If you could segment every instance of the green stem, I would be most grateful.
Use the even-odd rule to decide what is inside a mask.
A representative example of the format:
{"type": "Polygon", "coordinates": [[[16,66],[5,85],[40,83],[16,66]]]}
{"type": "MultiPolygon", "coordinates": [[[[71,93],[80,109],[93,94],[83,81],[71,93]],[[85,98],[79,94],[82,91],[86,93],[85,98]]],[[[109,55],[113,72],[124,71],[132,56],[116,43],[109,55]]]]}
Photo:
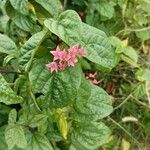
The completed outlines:
{"type": "Polygon", "coordinates": [[[139,145],[139,143],[127,130],[114,120],[110,117],[108,117],[109,119],[110,120],[117,126],[121,129],[130,137],[139,145]]]}
{"type": "MultiPolygon", "coordinates": [[[[36,99],[32,91],[31,85],[29,80],[29,90],[31,98],[33,101],[38,111],[42,111],[41,110],[36,101],[36,99]]],[[[28,77],[28,79],[29,79],[29,78],[28,77]]]]}

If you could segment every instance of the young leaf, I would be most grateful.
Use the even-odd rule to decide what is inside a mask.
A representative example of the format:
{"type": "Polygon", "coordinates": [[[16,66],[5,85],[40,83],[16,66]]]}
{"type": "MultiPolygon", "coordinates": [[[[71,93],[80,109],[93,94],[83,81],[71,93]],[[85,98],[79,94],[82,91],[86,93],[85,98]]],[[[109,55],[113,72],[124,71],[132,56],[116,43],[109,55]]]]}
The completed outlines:
{"type": "Polygon", "coordinates": [[[106,18],[111,19],[114,15],[114,11],[115,13],[113,5],[111,3],[105,2],[100,2],[102,3],[98,3],[97,7],[96,7],[98,12],[99,12],[101,16],[108,17],[106,18]]]}
{"type": "Polygon", "coordinates": [[[8,124],[12,124],[16,122],[17,116],[17,111],[14,109],[12,109],[9,114],[8,124]]]}
{"type": "Polygon", "coordinates": [[[68,124],[64,113],[63,109],[58,108],[56,111],[55,116],[56,121],[61,134],[65,140],[67,139],[68,129],[68,124]]]}
{"type": "Polygon", "coordinates": [[[38,133],[33,133],[35,134],[30,133],[30,135],[28,137],[28,144],[26,149],[24,150],[53,150],[53,149],[49,141],[45,135],[38,133]]]}
{"type": "Polygon", "coordinates": [[[96,149],[101,145],[107,142],[110,132],[109,128],[102,123],[103,122],[96,123],[98,122],[93,122],[89,123],[90,122],[82,124],[77,124],[77,127],[73,129],[72,136],[71,134],[71,139],[72,143],[76,149],[83,150],[94,150],[96,149]]]}
{"type": "Polygon", "coordinates": [[[0,88],[1,86],[0,91],[0,102],[2,102],[6,104],[7,105],[21,103],[23,101],[22,97],[16,95],[13,90],[9,87],[7,83],[1,74],[0,75],[0,88]]]}
{"type": "Polygon", "coordinates": [[[5,131],[5,139],[9,149],[12,149],[16,144],[17,146],[18,147],[22,149],[26,148],[27,144],[26,137],[25,139],[24,131],[21,126],[13,124],[12,125],[8,125],[5,131]]]}
{"type": "Polygon", "coordinates": [[[35,34],[21,47],[20,52],[19,65],[22,70],[26,70],[26,72],[29,68],[32,62],[34,56],[39,47],[42,42],[47,31],[42,31],[40,32],[39,32],[35,34]]]}
{"type": "Polygon", "coordinates": [[[12,38],[11,40],[8,36],[1,34],[0,35],[0,52],[8,54],[10,54],[17,50],[17,48],[15,44],[12,40],[12,38]]]}

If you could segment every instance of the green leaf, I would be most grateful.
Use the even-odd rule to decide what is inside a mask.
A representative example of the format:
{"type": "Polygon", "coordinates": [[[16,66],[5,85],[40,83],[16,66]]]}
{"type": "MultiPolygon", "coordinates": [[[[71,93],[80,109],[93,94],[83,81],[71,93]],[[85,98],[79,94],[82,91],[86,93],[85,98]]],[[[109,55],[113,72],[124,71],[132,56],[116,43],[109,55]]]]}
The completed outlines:
{"type": "Polygon", "coordinates": [[[21,69],[27,71],[29,69],[35,54],[43,40],[47,32],[48,31],[42,31],[40,32],[39,32],[35,34],[21,47],[20,52],[21,53],[19,59],[19,65],[21,69]]]}
{"type": "Polygon", "coordinates": [[[140,6],[143,10],[149,14],[150,14],[150,1],[148,0],[141,0],[140,2],[140,6]]]}
{"type": "Polygon", "coordinates": [[[33,19],[29,16],[25,16],[21,14],[17,13],[16,13],[14,18],[13,16],[13,22],[14,22],[16,26],[25,31],[30,32],[32,31],[35,23],[33,19]]]}
{"type": "Polygon", "coordinates": [[[130,58],[124,55],[122,55],[120,56],[123,61],[134,67],[138,67],[137,68],[139,67],[137,63],[135,62],[130,58]]]}
{"type": "Polygon", "coordinates": [[[0,35],[0,52],[8,54],[10,54],[17,50],[17,48],[15,44],[8,36],[1,34],[0,35]]]}
{"type": "Polygon", "coordinates": [[[5,139],[9,149],[11,149],[16,145],[18,147],[23,149],[24,148],[27,146],[27,142],[24,134],[24,131],[21,126],[13,124],[12,125],[8,125],[5,131],[5,139]]]}
{"type": "Polygon", "coordinates": [[[62,11],[63,10],[61,2],[58,0],[44,0],[46,1],[40,0],[34,0],[38,3],[44,8],[53,16],[58,16],[62,11]]]}
{"type": "Polygon", "coordinates": [[[114,8],[112,4],[107,2],[100,2],[102,3],[98,3],[97,7],[97,11],[99,12],[101,16],[108,17],[106,18],[110,19],[114,16],[114,12],[115,12],[114,8]]]}
{"type": "Polygon", "coordinates": [[[14,9],[20,13],[24,14],[25,15],[29,14],[28,13],[28,0],[9,0],[14,9]]]}
{"type": "Polygon", "coordinates": [[[139,69],[136,73],[136,77],[139,81],[144,82],[142,81],[150,82],[150,70],[148,69],[141,69],[143,68],[139,69]]]}
{"type": "Polygon", "coordinates": [[[87,51],[87,55],[85,57],[89,59],[91,61],[105,68],[111,69],[115,64],[115,54],[112,48],[108,38],[104,32],[98,29],[83,23],[82,25],[83,25],[82,41],[81,46],[87,51]]]}
{"type": "Polygon", "coordinates": [[[9,114],[8,124],[12,124],[16,122],[17,116],[17,111],[14,109],[12,109],[9,114]]]}
{"type": "Polygon", "coordinates": [[[0,16],[0,31],[2,32],[6,32],[7,30],[8,25],[9,21],[9,17],[6,15],[2,15],[4,16],[0,16]]]}
{"type": "Polygon", "coordinates": [[[33,133],[35,134],[30,134],[28,137],[28,144],[26,149],[24,150],[53,150],[53,149],[49,141],[45,135],[38,133],[33,133]]]}
{"type": "Polygon", "coordinates": [[[89,123],[80,124],[76,124],[77,127],[75,127],[72,133],[71,138],[72,143],[76,149],[83,150],[94,150],[96,149],[101,145],[107,142],[108,138],[110,134],[110,131],[106,125],[101,122],[97,123],[98,122],[90,122],[92,123],[87,122],[89,123]]]}
{"type": "Polygon", "coordinates": [[[49,60],[44,59],[40,59],[35,62],[31,71],[29,74],[29,77],[31,82],[32,88],[34,93],[43,93],[45,97],[45,105],[49,106],[49,105],[57,107],[60,107],[65,106],[70,103],[74,100],[81,82],[81,78],[82,72],[80,66],[76,65],[77,66],[68,68],[61,72],[61,71],[57,73],[51,73],[50,70],[47,69],[45,65],[48,61],[49,60]]]}
{"type": "Polygon", "coordinates": [[[135,32],[137,37],[143,40],[143,41],[148,40],[150,39],[150,29],[145,30],[147,31],[143,31],[135,32]]]}
{"type": "Polygon", "coordinates": [[[5,132],[5,127],[3,126],[4,127],[0,127],[0,150],[8,150],[8,149],[5,139],[4,130],[5,132]]]}
{"type": "Polygon", "coordinates": [[[57,20],[50,18],[51,19],[46,19],[44,22],[45,26],[53,33],[55,34],[65,42],[69,45],[71,45],[75,43],[80,41],[81,30],[81,26],[82,24],[81,20],[79,16],[76,12],[71,10],[67,10],[60,14],[60,15],[57,19],[57,20]]]}
{"type": "Polygon", "coordinates": [[[124,48],[124,52],[123,53],[131,59],[136,63],[137,63],[138,59],[138,55],[136,51],[134,50],[136,49],[132,49],[134,48],[127,46],[129,47],[124,48]]]}
{"type": "Polygon", "coordinates": [[[68,10],[60,14],[57,20],[52,19],[48,19],[44,21],[45,26],[53,33],[57,35],[60,38],[66,43],[70,46],[77,43],[81,45],[81,47],[85,48],[85,49],[87,53],[85,57],[89,59],[89,60],[102,66],[103,67],[110,69],[114,66],[115,60],[114,61],[115,56],[114,52],[112,49],[108,39],[105,33],[102,31],[86,24],[82,23],[80,18],[78,14],[74,11],[72,10],[68,10]]]}
{"type": "Polygon", "coordinates": [[[32,128],[38,127],[42,125],[46,122],[47,118],[47,116],[43,114],[34,115],[30,114],[28,117],[28,119],[26,123],[28,123],[26,124],[32,128]]]}
{"type": "Polygon", "coordinates": [[[0,75],[0,88],[1,86],[0,91],[0,102],[2,102],[6,104],[7,105],[21,103],[23,101],[22,97],[16,95],[13,90],[9,87],[7,83],[1,74],[0,75]]]}
{"type": "Polygon", "coordinates": [[[86,83],[85,85],[80,87],[77,97],[76,101],[75,108],[77,112],[77,114],[75,114],[78,119],[84,119],[81,121],[88,120],[96,120],[101,119],[109,115],[113,110],[112,106],[111,105],[111,100],[109,95],[101,88],[97,86],[91,85],[91,93],[89,97],[86,97],[89,95],[89,91],[85,89],[88,89],[86,83]]]}

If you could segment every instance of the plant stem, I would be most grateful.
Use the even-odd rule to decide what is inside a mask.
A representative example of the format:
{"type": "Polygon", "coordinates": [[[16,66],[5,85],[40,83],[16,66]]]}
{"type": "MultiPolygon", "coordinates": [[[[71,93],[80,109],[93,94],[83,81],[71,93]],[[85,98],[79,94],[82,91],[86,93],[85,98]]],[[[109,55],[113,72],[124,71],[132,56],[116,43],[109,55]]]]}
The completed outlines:
{"type": "Polygon", "coordinates": [[[64,0],[64,10],[66,10],[67,6],[68,0],[64,0]]]}
{"type": "Polygon", "coordinates": [[[119,108],[123,105],[125,104],[123,103],[127,103],[126,102],[131,96],[131,94],[129,94],[125,100],[120,104],[113,109],[115,110],[119,108]]]}
{"type": "Polygon", "coordinates": [[[29,80],[29,90],[31,98],[33,101],[38,111],[42,111],[41,110],[36,101],[34,94],[33,94],[30,82],[29,80]]]}
{"type": "Polygon", "coordinates": [[[117,126],[121,129],[129,136],[138,144],[140,143],[127,131],[127,130],[118,123],[113,119],[110,117],[108,117],[110,121],[111,121],[117,126]]]}
{"type": "Polygon", "coordinates": [[[145,85],[146,92],[148,100],[149,106],[150,108],[150,96],[148,86],[148,82],[146,82],[145,85]]]}

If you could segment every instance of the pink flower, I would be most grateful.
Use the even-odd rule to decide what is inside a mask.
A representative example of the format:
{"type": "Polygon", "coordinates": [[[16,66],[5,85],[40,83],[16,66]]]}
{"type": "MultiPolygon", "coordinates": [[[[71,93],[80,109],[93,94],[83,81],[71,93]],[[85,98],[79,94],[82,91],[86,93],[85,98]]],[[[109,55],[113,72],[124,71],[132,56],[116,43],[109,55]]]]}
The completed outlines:
{"type": "Polygon", "coordinates": [[[60,52],[60,58],[58,59],[62,60],[66,60],[66,59],[68,55],[68,54],[66,50],[64,50],[60,52]]]}
{"type": "Polygon", "coordinates": [[[68,61],[67,59],[68,66],[74,66],[76,62],[77,63],[78,62],[76,56],[77,55],[72,54],[68,54],[69,56],[68,57],[68,61]]]}
{"type": "Polygon", "coordinates": [[[88,73],[88,76],[86,76],[86,79],[92,81],[90,82],[96,85],[100,83],[101,83],[102,80],[97,80],[96,78],[97,72],[93,73],[88,73]]]}
{"type": "Polygon", "coordinates": [[[80,56],[85,56],[85,50],[82,48],[78,49],[77,55],[78,54],[80,56]]]}
{"type": "Polygon", "coordinates": [[[96,85],[100,83],[101,81],[99,79],[99,81],[95,79],[91,81],[93,82],[92,83],[96,85]]]}
{"type": "Polygon", "coordinates": [[[83,48],[79,48],[79,44],[77,44],[73,46],[68,50],[69,52],[70,53],[81,56],[84,56],[85,54],[85,50],[83,48]]]}
{"type": "Polygon", "coordinates": [[[58,70],[58,66],[56,62],[50,62],[52,63],[48,63],[46,66],[51,70],[51,73],[55,71],[57,72],[58,70]]]}
{"type": "Polygon", "coordinates": [[[66,62],[65,61],[61,61],[60,60],[59,65],[60,70],[64,70],[66,67],[66,62]]]}
{"type": "Polygon", "coordinates": [[[53,59],[54,61],[60,59],[61,57],[61,51],[58,45],[55,51],[50,51],[50,53],[52,53],[54,57],[53,59]]]}
{"type": "Polygon", "coordinates": [[[54,57],[53,60],[54,61],[46,65],[51,71],[51,72],[55,72],[53,71],[57,72],[59,70],[64,70],[66,67],[73,66],[78,62],[77,57],[77,56],[81,56],[85,55],[84,49],[83,48],[79,48],[79,46],[80,45],[76,44],[66,51],[65,48],[62,52],[62,49],[61,51],[58,45],[55,51],[50,51],[54,57]]]}
{"type": "Polygon", "coordinates": [[[78,54],[79,44],[77,44],[73,46],[68,50],[69,53],[77,55],[78,54]]]}
{"type": "Polygon", "coordinates": [[[93,78],[94,79],[97,73],[96,71],[93,75],[93,73],[89,73],[88,76],[89,78],[93,78]]]}

